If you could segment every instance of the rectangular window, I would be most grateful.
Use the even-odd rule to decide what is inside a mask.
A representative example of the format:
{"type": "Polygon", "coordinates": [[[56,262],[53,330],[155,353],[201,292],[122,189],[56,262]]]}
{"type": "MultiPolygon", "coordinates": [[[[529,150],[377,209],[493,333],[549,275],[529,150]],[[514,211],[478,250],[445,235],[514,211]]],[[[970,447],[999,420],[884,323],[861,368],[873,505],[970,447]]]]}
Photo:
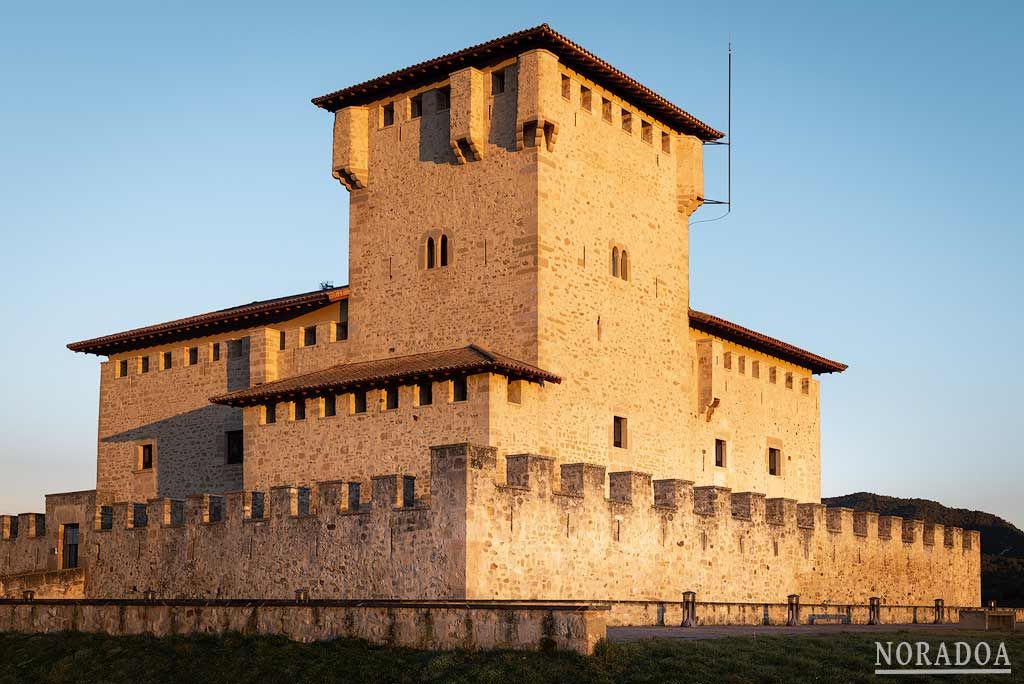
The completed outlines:
{"type": "Polygon", "coordinates": [[[244,460],[243,430],[233,430],[225,432],[226,440],[226,464],[242,464],[244,460]]]}
{"type": "Polygon", "coordinates": [[[781,451],[777,448],[768,448],[768,466],[769,474],[777,477],[780,473],[781,451]]]}
{"type": "Polygon", "coordinates": [[[305,327],[303,331],[303,346],[314,346],[317,342],[317,327],[314,325],[305,327]]]}
{"type": "Polygon", "coordinates": [[[801,388],[802,394],[807,395],[809,394],[810,380],[806,378],[801,380],[801,388]]]}
{"type": "Polygon", "coordinates": [[[451,89],[449,85],[438,89],[436,92],[437,111],[442,111],[450,109],[451,101],[451,89]]]}
{"type": "Polygon", "coordinates": [[[139,461],[138,468],[141,470],[151,470],[153,466],[153,460],[154,448],[152,444],[144,444],[139,446],[139,461]]]}
{"type": "Polygon", "coordinates": [[[385,395],[385,408],[388,410],[393,410],[399,408],[399,388],[395,385],[391,385],[386,388],[385,395]]]}
{"type": "Polygon", "coordinates": [[[337,397],[333,393],[323,398],[322,402],[323,410],[323,417],[334,417],[337,413],[337,397]]]}
{"type": "Polygon", "coordinates": [[[410,97],[410,118],[415,119],[422,116],[422,94],[418,94],[410,97]]]}
{"type": "Polygon", "coordinates": [[[785,375],[785,386],[788,390],[793,388],[793,377],[792,373],[787,372],[785,375]]]}
{"type": "Polygon", "coordinates": [[[212,344],[211,349],[211,357],[214,362],[220,361],[221,357],[221,346],[219,342],[212,344]]]}
{"type": "Polygon", "coordinates": [[[627,420],[625,417],[615,416],[613,418],[613,446],[617,448],[627,448],[627,441],[628,437],[627,432],[627,420]]]}
{"type": "Polygon", "coordinates": [[[336,324],[335,337],[336,341],[340,341],[347,340],[349,335],[349,327],[348,323],[349,317],[349,311],[348,300],[346,299],[339,302],[339,318],[336,324]]]}
{"type": "Polygon", "coordinates": [[[150,368],[150,360],[148,356],[144,356],[140,358],[140,373],[144,374],[149,372],[150,368]]]}
{"type": "Polygon", "coordinates": [[[228,354],[229,358],[238,358],[242,356],[243,352],[243,340],[231,340],[227,342],[228,350],[228,354]]]}
{"type": "Polygon", "coordinates": [[[304,398],[298,399],[292,402],[293,419],[296,421],[302,421],[306,419],[306,402],[304,398]]]}
{"type": "Polygon", "coordinates": [[[580,108],[586,111],[590,112],[592,107],[592,90],[584,86],[581,86],[580,108]]]}
{"type": "Polygon", "coordinates": [[[384,128],[393,125],[395,117],[394,102],[381,106],[381,124],[384,128]]]}
{"type": "Polygon", "coordinates": [[[429,380],[422,381],[417,384],[417,406],[427,406],[432,404],[432,395],[433,383],[429,380]]]}
{"type": "Polygon", "coordinates": [[[760,361],[754,360],[751,364],[751,374],[753,378],[760,378],[760,361]]]}
{"type": "Polygon", "coordinates": [[[466,401],[468,397],[468,386],[466,377],[459,377],[451,380],[452,396],[452,402],[459,402],[466,401]]]}
{"type": "Polygon", "coordinates": [[[357,414],[366,413],[367,411],[367,392],[364,390],[360,390],[353,393],[353,412],[357,414]]]}
{"type": "Polygon", "coordinates": [[[188,348],[187,353],[187,362],[189,366],[196,365],[198,362],[198,347],[193,347],[188,348]]]}
{"type": "Polygon", "coordinates": [[[743,354],[738,357],[738,372],[741,374],[745,374],[746,368],[746,358],[743,354]]]}
{"type": "Polygon", "coordinates": [[[285,350],[287,342],[287,336],[285,331],[279,331],[279,350],[285,350]]]}
{"type": "Polygon", "coordinates": [[[509,380],[507,386],[507,402],[515,404],[521,404],[522,398],[522,392],[523,380],[509,380]]]}
{"type": "Polygon", "coordinates": [[[728,370],[731,370],[732,366],[732,352],[724,352],[723,357],[723,367],[728,370]]]}
{"type": "Polygon", "coordinates": [[[119,361],[117,367],[117,377],[124,377],[128,375],[128,360],[124,359],[119,361]]]}
{"type": "Polygon", "coordinates": [[[602,117],[605,121],[610,122],[612,121],[612,104],[610,100],[602,97],[602,117]]]}
{"type": "Polygon", "coordinates": [[[562,97],[566,99],[570,99],[571,89],[571,81],[569,76],[562,74],[561,77],[561,93],[562,97]]]}
{"type": "Polygon", "coordinates": [[[504,68],[501,70],[492,71],[491,88],[491,95],[497,95],[503,93],[505,90],[505,80],[506,76],[504,68]]]}
{"type": "Polygon", "coordinates": [[[626,132],[631,134],[632,130],[632,113],[622,108],[621,113],[621,126],[622,130],[626,132]]]}
{"type": "Polygon", "coordinates": [[[643,120],[641,120],[641,135],[642,141],[649,144],[653,142],[653,129],[651,123],[643,120]]]}
{"type": "Polygon", "coordinates": [[[777,369],[774,367],[769,367],[769,381],[772,385],[777,383],[777,369]]]}
{"type": "Polygon", "coordinates": [[[264,419],[264,424],[276,424],[276,404],[272,402],[264,405],[263,409],[264,419]]]}
{"type": "Polygon", "coordinates": [[[168,351],[162,354],[162,367],[164,370],[171,369],[173,365],[173,361],[172,352],[168,351]]]}
{"type": "Polygon", "coordinates": [[[62,526],[63,530],[63,552],[62,565],[63,569],[72,569],[78,567],[79,531],[79,524],[66,524],[62,526]]]}
{"type": "Polygon", "coordinates": [[[726,450],[726,442],[721,439],[715,439],[715,463],[716,467],[725,467],[727,455],[726,450]]]}
{"type": "Polygon", "coordinates": [[[666,132],[661,132],[661,147],[664,154],[670,154],[671,150],[671,138],[670,134],[666,132]]]}

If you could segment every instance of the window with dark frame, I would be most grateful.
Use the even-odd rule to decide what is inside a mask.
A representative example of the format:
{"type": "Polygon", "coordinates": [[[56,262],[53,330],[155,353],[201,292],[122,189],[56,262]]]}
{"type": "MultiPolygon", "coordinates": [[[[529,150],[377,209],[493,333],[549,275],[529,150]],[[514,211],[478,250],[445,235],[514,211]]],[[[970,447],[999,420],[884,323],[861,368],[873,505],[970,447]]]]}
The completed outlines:
{"type": "Polygon", "coordinates": [[[446,234],[441,234],[439,242],[439,263],[440,267],[444,267],[448,266],[449,260],[449,242],[446,234]]]}
{"type": "Polygon", "coordinates": [[[393,410],[399,408],[399,389],[397,385],[389,385],[385,391],[385,408],[388,410],[393,410]]]}
{"type": "Polygon", "coordinates": [[[153,444],[144,444],[140,446],[139,457],[139,470],[151,470],[153,466],[153,444]]]}
{"type": "Polygon", "coordinates": [[[726,442],[721,439],[715,439],[715,467],[725,467],[727,455],[726,452],[726,442]]]}
{"type": "Polygon", "coordinates": [[[118,377],[124,377],[128,375],[128,360],[126,359],[124,360],[120,360],[118,364],[118,377]]]}
{"type": "Polygon", "coordinates": [[[144,374],[149,372],[150,368],[150,360],[148,356],[143,356],[140,360],[140,372],[144,374]]]}
{"type": "Polygon", "coordinates": [[[353,412],[358,414],[367,412],[367,394],[366,390],[358,390],[353,393],[353,412]]]}
{"type": "Polygon", "coordinates": [[[336,325],[336,340],[339,341],[347,340],[349,335],[349,303],[347,298],[339,302],[339,319],[336,325]]]}
{"type": "Polygon", "coordinates": [[[188,364],[189,366],[198,364],[198,347],[193,346],[193,347],[188,348],[187,354],[188,364]]]}
{"type": "Polygon", "coordinates": [[[303,331],[303,346],[314,346],[317,342],[317,327],[314,325],[305,327],[303,331]]]}
{"type": "Polygon", "coordinates": [[[394,102],[382,105],[382,113],[381,120],[383,128],[393,125],[395,119],[394,102]]]}
{"type": "Polygon", "coordinates": [[[221,357],[221,346],[219,342],[212,344],[211,351],[211,357],[214,362],[219,361],[221,357]]]}
{"type": "Polygon", "coordinates": [[[226,464],[242,464],[244,461],[244,443],[242,430],[233,430],[225,432],[226,442],[226,464]]]}
{"type": "Polygon", "coordinates": [[[468,387],[467,378],[464,376],[452,379],[452,402],[460,402],[468,400],[468,387]]]}
{"type": "Polygon", "coordinates": [[[279,331],[279,350],[285,350],[286,348],[287,338],[286,331],[279,331]]]}
{"type": "Polygon", "coordinates": [[[426,250],[426,268],[431,269],[435,268],[436,259],[435,248],[435,242],[432,237],[428,237],[426,241],[425,252],[426,250]]]}
{"type": "Polygon", "coordinates": [[[306,419],[306,402],[304,398],[301,398],[293,401],[293,415],[295,421],[302,421],[306,419]]]}
{"type": "Polygon", "coordinates": [[[276,403],[271,402],[264,405],[263,409],[264,415],[264,424],[276,424],[276,403]]]}
{"type": "Polygon", "coordinates": [[[422,94],[418,94],[410,97],[410,118],[414,119],[422,117],[422,94]]]}
{"type": "Polygon", "coordinates": [[[63,524],[63,542],[62,565],[63,569],[70,569],[77,568],[79,559],[78,555],[79,545],[79,524],[63,524]]]}
{"type": "Polygon", "coordinates": [[[492,71],[491,77],[491,95],[497,95],[503,93],[505,90],[505,69],[492,71]]]}
{"type": "Polygon", "coordinates": [[[626,448],[628,439],[627,430],[627,418],[619,416],[613,416],[613,446],[617,448],[626,448]]]}
{"type": "Polygon", "coordinates": [[[427,406],[432,404],[432,395],[433,383],[429,380],[424,380],[417,383],[417,405],[422,406],[427,406]]]}
{"type": "Polygon", "coordinates": [[[768,452],[768,469],[770,475],[777,476],[780,474],[781,457],[781,450],[773,447],[769,447],[768,452]]]}
{"type": "Polygon", "coordinates": [[[323,413],[324,417],[334,417],[337,413],[337,396],[333,394],[323,397],[323,413]]]}
{"type": "Polygon", "coordinates": [[[163,366],[164,370],[173,368],[173,359],[172,352],[168,351],[163,353],[163,366]]]}

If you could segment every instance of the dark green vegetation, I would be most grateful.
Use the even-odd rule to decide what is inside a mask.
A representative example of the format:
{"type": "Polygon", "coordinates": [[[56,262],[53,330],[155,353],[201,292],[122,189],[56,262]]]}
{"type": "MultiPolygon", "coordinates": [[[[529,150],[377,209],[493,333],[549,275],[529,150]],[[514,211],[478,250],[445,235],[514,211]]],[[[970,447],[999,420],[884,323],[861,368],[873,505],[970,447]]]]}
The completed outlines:
{"type": "MultiPolygon", "coordinates": [[[[43,682],[132,682],[217,683],[338,682],[409,683],[432,682],[559,682],[714,682],[720,684],[756,682],[875,682],[875,641],[928,641],[935,649],[939,640],[975,642],[985,640],[995,649],[1004,640],[1014,672],[1013,676],[969,677],[970,682],[1020,682],[1019,666],[1024,672],[1024,635],[965,633],[950,629],[949,633],[916,635],[909,632],[839,634],[822,636],[739,637],[689,641],[655,639],[630,643],[602,643],[593,657],[562,653],[491,652],[487,653],[443,653],[374,647],[358,641],[343,640],[305,645],[277,637],[114,637],[76,633],[38,635],[0,634],[0,684],[43,682]]],[[[913,677],[914,681],[951,682],[957,677],[913,677]]]]}
{"type": "Polygon", "coordinates": [[[981,531],[982,538],[982,601],[996,600],[1000,606],[1024,607],[1024,532],[1005,520],[989,513],[971,510],[950,508],[931,500],[898,498],[862,492],[847,495],[822,499],[823,504],[833,507],[847,507],[859,511],[875,512],[880,514],[923,519],[927,522],[981,531]]]}

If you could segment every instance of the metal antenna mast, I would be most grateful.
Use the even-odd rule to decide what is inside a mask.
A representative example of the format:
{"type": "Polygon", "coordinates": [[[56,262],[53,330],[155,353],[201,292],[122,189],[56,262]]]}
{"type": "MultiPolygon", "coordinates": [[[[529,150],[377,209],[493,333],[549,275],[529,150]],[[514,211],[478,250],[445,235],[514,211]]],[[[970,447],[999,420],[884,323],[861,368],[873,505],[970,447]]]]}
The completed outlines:
{"type": "Polygon", "coordinates": [[[727,197],[726,201],[708,199],[704,199],[703,204],[708,205],[718,205],[727,207],[725,213],[718,217],[692,222],[691,226],[702,223],[718,221],[728,216],[731,211],[731,115],[732,77],[732,48],[730,39],[728,45],[727,68],[727,120],[726,141],[706,141],[704,145],[724,145],[727,149],[727,197]]]}

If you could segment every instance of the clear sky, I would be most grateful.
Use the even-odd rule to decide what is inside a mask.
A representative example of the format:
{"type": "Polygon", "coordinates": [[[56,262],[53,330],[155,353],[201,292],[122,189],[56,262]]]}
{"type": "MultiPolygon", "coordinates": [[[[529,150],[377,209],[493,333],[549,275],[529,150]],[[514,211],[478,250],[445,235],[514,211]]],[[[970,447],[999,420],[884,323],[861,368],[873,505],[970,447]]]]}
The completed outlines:
{"type": "MultiPolygon", "coordinates": [[[[0,431],[0,512],[41,511],[43,493],[94,487],[98,359],[65,350],[70,341],[347,280],[347,194],[330,176],[331,117],[308,103],[310,98],[412,63],[545,21],[705,121],[725,128],[725,44],[734,40],[734,209],[729,219],[692,228],[692,305],[850,364],[848,372],[822,378],[823,494],[865,490],[987,510],[1024,525],[1021,396],[1022,384],[1021,163],[1024,139],[1019,38],[1024,6],[1019,2],[729,3],[674,1],[669,3],[519,2],[504,3],[186,3],[12,3],[0,11],[0,238],[3,320],[0,431]]],[[[722,150],[708,149],[707,196],[724,196],[722,150]]],[[[703,208],[694,220],[717,216],[716,208],[703,208]]]]}

